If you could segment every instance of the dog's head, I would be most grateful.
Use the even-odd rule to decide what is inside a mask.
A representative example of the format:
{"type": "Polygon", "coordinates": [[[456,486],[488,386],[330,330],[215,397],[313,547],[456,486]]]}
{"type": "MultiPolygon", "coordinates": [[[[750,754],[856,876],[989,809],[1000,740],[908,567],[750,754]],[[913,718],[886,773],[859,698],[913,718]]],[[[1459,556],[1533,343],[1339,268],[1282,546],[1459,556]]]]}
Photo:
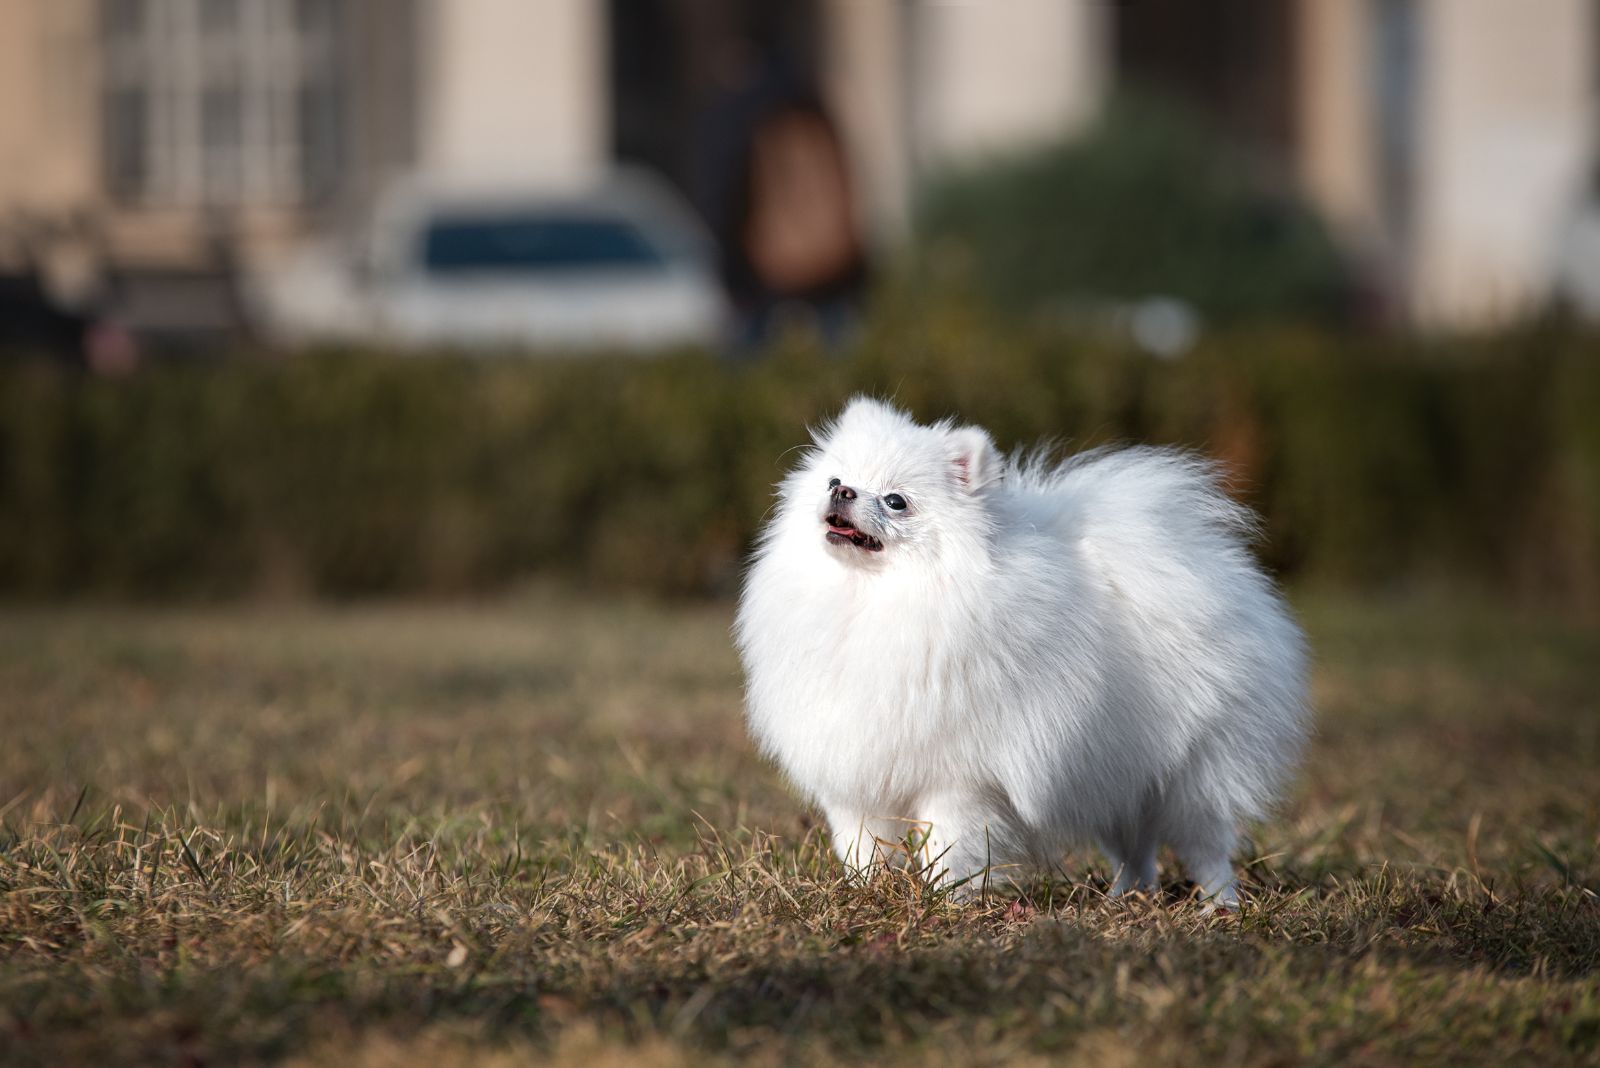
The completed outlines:
{"type": "Polygon", "coordinates": [[[832,422],[814,434],[814,447],[782,486],[785,523],[807,525],[838,559],[852,566],[883,567],[900,557],[935,555],[986,536],[988,524],[982,496],[1000,476],[1002,465],[989,434],[980,428],[947,422],[929,426],[916,425],[905,413],[873,398],[858,397],[832,422]]]}

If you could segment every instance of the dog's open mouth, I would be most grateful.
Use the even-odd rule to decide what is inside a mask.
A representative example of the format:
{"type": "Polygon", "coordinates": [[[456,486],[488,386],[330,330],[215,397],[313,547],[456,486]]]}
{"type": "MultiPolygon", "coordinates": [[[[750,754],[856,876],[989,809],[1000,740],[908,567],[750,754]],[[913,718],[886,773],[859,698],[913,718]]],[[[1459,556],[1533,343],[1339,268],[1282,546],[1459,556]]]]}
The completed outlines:
{"type": "Polygon", "coordinates": [[[838,544],[850,544],[861,550],[873,552],[881,551],[883,546],[880,540],[861,531],[848,519],[837,513],[831,513],[823,518],[827,528],[826,536],[828,541],[838,544]]]}

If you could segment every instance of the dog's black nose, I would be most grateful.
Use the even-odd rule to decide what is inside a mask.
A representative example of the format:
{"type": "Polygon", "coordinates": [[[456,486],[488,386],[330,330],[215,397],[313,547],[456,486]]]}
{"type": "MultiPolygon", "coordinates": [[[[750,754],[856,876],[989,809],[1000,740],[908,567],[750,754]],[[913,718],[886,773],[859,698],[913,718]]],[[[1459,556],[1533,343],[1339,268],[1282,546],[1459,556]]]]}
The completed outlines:
{"type": "Polygon", "coordinates": [[[846,500],[854,500],[857,496],[857,492],[851,487],[840,484],[831,487],[830,496],[834,499],[842,498],[846,500]]]}

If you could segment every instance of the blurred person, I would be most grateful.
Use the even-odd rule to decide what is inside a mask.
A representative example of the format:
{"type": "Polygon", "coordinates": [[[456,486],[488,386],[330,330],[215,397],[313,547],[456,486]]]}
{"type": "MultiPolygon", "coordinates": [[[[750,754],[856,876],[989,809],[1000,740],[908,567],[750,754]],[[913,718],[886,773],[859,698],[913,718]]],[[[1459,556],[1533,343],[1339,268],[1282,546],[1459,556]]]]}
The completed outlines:
{"type": "Polygon", "coordinates": [[[40,356],[69,366],[102,374],[117,375],[132,371],[140,361],[137,346],[128,331],[101,311],[99,300],[82,309],[63,304],[52,296],[38,268],[32,265],[16,271],[0,271],[0,359],[40,356]]]}
{"type": "Polygon", "coordinates": [[[86,317],[57,306],[49,297],[36,269],[29,268],[17,271],[0,271],[0,351],[23,354],[42,354],[70,362],[81,358],[87,327],[86,317]]]}
{"type": "Polygon", "coordinates": [[[719,247],[720,274],[736,320],[730,350],[734,358],[751,359],[790,323],[809,323],[826,346],[836,350],[848,341],[860,317],[868,267],[845,150],[839,132],[811,79],[800,75],[777,47],[762,47],[747,39],[737,39],[725,50],[715,73],[716,89],[700,123],[698,202],[719,247]]]}

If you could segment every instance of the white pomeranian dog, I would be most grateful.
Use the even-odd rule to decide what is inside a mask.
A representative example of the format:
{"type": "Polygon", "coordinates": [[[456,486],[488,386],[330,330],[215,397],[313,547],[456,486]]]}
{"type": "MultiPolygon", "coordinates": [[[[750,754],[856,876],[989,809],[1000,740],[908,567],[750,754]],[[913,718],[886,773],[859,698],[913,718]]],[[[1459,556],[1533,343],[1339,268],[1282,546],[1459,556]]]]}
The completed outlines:
{"type": "Polygon", "coordinates": [[[964,894],[1025,865],[1052,865],[1073,842],[1096,841],[1110,857],[1116,894],[1156,886],[1156,850],[1169,843],[1206,900],[1230,908],[1239,900],[1231,857],[1242,821],[1263,818],[1296,760],[1308,726],[1304,639],[1277,591],[1246,549],[1254,516],[1224,495],[1209,464],[1177,452],[1147,448],[1090,452],[1054,466],[1042,458],[1001,458],[986,430],[947,422],[924,427],[884,402],[858,397],[818,435],[802,463],[780,484],[776,514],[762,534],[739,604],[734,636],[746,671],[747,716],[755,741],[826,815],[838,856],[858,874],[884,863],[907,863],[964,894]]]}

